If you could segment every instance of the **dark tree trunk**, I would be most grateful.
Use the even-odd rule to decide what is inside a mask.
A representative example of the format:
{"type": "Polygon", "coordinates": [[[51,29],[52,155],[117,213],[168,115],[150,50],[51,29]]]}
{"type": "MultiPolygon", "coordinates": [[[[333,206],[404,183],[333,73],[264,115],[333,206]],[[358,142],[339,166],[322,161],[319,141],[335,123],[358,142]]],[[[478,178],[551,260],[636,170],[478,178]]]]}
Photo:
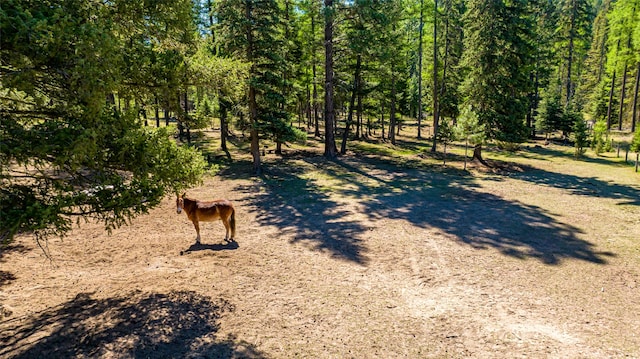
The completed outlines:
{"type": "Polygon", "coordinates": [[[621,92],[620,99],[620,103],[618,119],[618,130],[621,131],[622,129],[622,124],[624,108],[624,104],[626,92],[625,90],[626,86],[627,74],[627,65],[628,67],[627,61],[625,61],[624,68],[622,76],[621,92]]]}
{"type": "MultiPolygon", "coordinates": [[[[356,105],[357,111],[357,129],[356,138],[359,139],[362,137],[367,137],[363,127],[362,114],[363,116],[362,109],[362,95],[361,91],[359,91],[357,101],[357,107],[356,105]]],[[[359,81],[359,83],[358,87],[361,88],[361,81],[359,81]]]]}
{"type": "MultiPolygon", "coordinates": [[[[615,81],[616,73],[615,67],[618,65],[614,63],[614,70],[612,76],[611,84],[611,88],[609,94],[609,100],[607,110],[607,130],[610,130],[612,125],[611,120],[612,113],[613,97],[615,85],[615,81]]],[[[618,51],[620,46],[620,40],[618,40],[617,43],[617,50],[615,51],[618,51]]]]}
{"type": "Polygon", "coordinates": [[[437,17],[438,1],[436,0],[434,2],[434,16],[433,39],[433,132],[433,144],[430,152],[436,152],[437,141],[437,137],[439,122],[439,112],[437,76],[438,69],[437,68],[437,17]]]}
{"type": "Polygon", "coordinates": [[[221,149],[224,151],[228,158],[230,157],[230,153],[229,153],[227,145],[228,127],[228,109],[229,105],[225,100],[221,100],[219,104],[220,104],[220,120],[221,128],[220,126],[221,145],[221,149]]]}
{"type": "Polygon", "coordinates": [[[613,100],[613,96],[615,85],[615,77],[616,73],[615,69],[614,69],[612,77],[610,93],[609,94],[609,98],[607,112],[607,130],[610,130],[612,122],[611,123],[612,110],[613,100]]]}
{"type": "Polygon", "coordinates": [[[160,127],[159,110],[159,102],[157,96],[155,98],[155,115],[156,127],[160,127]]]}
{"type": "Polygon", "coordinates": [[[324,30],[325,48],[325,99],[324,110],[325,132],[325,147],[324,156],[331,159],[337,157],[337,149],[335,141],[335,117],[333,85],[334,78],[333,65],[333,4],[333,0],[324,0],[325,8],[325,26],[324,30]]]}
{"type": "MultiPolygon", "coordinates": [[[[212,38],[212,43],[216,44],[215,43],[215,36],[213,18],[213,9],[211,0],[207,0],[207,6],[209,18],[210,31],[212,38]]],[[[214,46],[214,55],[216,55],[216,49],[214,46]]]]}
{"type": "Polygon", "coordinates": [[[418,57],[418,112],[418,121],[417,138],[420,139],[422,138],[421,132],[422,114],[422,71],[423,49],[423,32],[424,24],[423,13],[424,1],[422,0],[420,2],[419,36],[418,57]]]}
{"type": "Polygon", "coordinates": [[[347,119],[344,132],[343,131],[340,153],[344,155],[346,152],[346,146],[350,129],[351,124],[353,119],[353,115],[355,104],[356,99],[359,91],[359,80],[361,64],[361,56],[358,54],[357,58],[355,71],[353,83],[352,93],[350,99],[349,107],[348,112],[347,119]]]}
{"type": "Polygon", "coordinates": [[[381,138],[384,142],[385,138],[385,130],[384,111],[384,101],[381,101],[381,111],[380,115],[381,133],[381,138]]]}
{"type": "Polygon", "coordinates": [[[570,22],[571,20],[569,35],[569,40],[567,62],[567,67],[566,90],[566,95],[565,106],[569,104],[572,96],[572,80],[571,80],[573,61],[574,44],[575,30],[575,19],[577,12],[577,1],[573,0],[573,9],[570,22]]]}
{"type": "Polygon", "coordinates": [[[392,79],[391,88],[390,111],[390,117],[389,130],[388,135],[391,142],[394,146],[396,143],[396,137],[395,133],[396,125],[396,83],[395,74],[392,65],[392,79]]]}
{"type": "MultiPolygon", "coordinates": [[[[261,161],[259,144],[258,121],[258,115],[256,95],[256,90],[254,86],[250,84],[248,97],[251,128],[250,132],[251,140],[250,150],[253,160],[253,170],[256,176],[261,176],[261,161]]],[[[247,61],[253,63],[254,45],[253,35],[251,25],[249,25],[246,31],[247,43],[247,61]]],[[[245,1],[245,18],[248,24],[252,24],[253,20],[251,1],[245,1]]],[[[256,72],[255,65],[253,65],[249,73],[253,76],[256,72]]]]}
{"type": "Polygon", "coordinates": [[[635,86],[633,102],[632,109],[631,132],[635,133],[636,129],[637,113],[637,109],[638,95],[640,83],[640,61],[637,65],[636,72],[635,86]]]}
{"type": "Polygon", "coordinates": [[[313,100],[314,126],[315,126],[314,133],[315,137],[320,137],[319,120],[318,96],[317,85],[317,66],[315,46],[315,13],[312,12],[311,20],[312,38],[312,63],[313,85],[313,100]]]}
{"type": "Polygon", "coordinates": [[[492,167],[483,159],[482,154],[482,146],[483,145],[479,144],[474,147],[474,149],[473,156],[471,160],[472,162],[475,158],[476,159],[482,164],[487,167],[492,167]]]}

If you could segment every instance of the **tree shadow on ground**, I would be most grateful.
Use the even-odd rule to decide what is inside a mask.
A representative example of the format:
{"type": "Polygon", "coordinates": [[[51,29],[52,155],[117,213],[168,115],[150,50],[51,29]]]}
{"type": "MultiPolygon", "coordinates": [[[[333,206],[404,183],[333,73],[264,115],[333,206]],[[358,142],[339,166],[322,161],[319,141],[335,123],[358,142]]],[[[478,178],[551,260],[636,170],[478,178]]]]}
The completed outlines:
{"type": "MultiPolygon", "coordinates": [[[[550,158],[563,158],[575,160],[574,149],[575,148],[567,146],[565,151],[550,147],[536,145],[523,148],[513,156],[518,156],[543,160],[547,160],[550,158]]],[[[613,161],[607,157],[583,155],[576,161],[580,162],[580,161],[616,167],[626,167],[629,166],[623,162],[625,161],[619,162],[613,161]]]]}
{"type": "Polygon", "coordinates": [[[536,184],[537,185],[546,186],[566,190],[575,195],[607,198],[625,201],[624,204],[640,206],[640,188],[618,184],[611,181],[606,181],[593,177],[583,177],[567,174],[546,171],[541,169],[533,168],[519,173],[513,173],[511,177],[536,184]]]}
{"type": "MultiPolygon", "coordinates": [[[[276,166],[270,166],[265,172],[261,182],[251,186],[240,187],[235,190],[248,194],[247,201],[258,209],[257,219],[264,225],[276,226],[284,234],[293,234],[293,243],[301,242],[307,244],[315,250],[329,252],[333,257],[355,262],[361,264],[366,264],[365,248],[359,236],[366,230],[359,222],[345,219],[351,212],[347,210],[339,203],[331,199],[329,195],[316,186],[313,181],[305,177],[305,168],[301,167],[300,162],[293,165],[289,163],[289,159],[284,159],[276,166]]],[[[311,166],[320,165],[325,161],[322,157],[311,157],[306,163],[311,166]]]]}
{"type": "MultiPolygon", "coordinates": [[[[5,256],[13,252],[20,254],[25,253],[31,249],[19,244],[13,243],[15,242],[5,244],[0,242],[0,264],[6,261],[5,256]]],[[[0,270],[0,288],[11,283],[17,279],[13,273],[4,270],[0,270]]]]}
{"type": "Polygon", "coordinates": [[[0,271],[0,288],[8,284],[9,284],[17,279],[13,273],[1,270],[0,271]]]}
{"type": "Polygon", "coordinates": [[[233,312],[233,305],[222,299],[215,300],[190,291],[174,291],[166,294],[154,293],[143,293],[138,291],[119,298],[95,299],[88,293],[81,293],[74,299],[59,306],[42,311],[30,317],[13,319],[0,323],[0,357],[25,358],[69,358],[74,357],[181,358],[196,357],[219,358],[259,358],[266,357],[254,347],[233,337],[219,338],[215,335],[219,328],[219,319],[224,313],[233,312]]]}
{"type": "Polygon", "coordinates": [[[518,258],[533,258],[550,265],[557,265],[564,259],[577,259],[600,264],[606,263],[606,258],[614,255],[607,252],[597,252],[592,244],[578,237],[582,232],[579,228],[563,222],[557,216],[542,208],[514,201],[507,201],[494,194],[479,191],[472,177],[417,169],[401,169],[382,166],[378,160],[363,158],[358,160],[346,159],[336,162],[345,169],[339,173],[352,175],[357,173],[363,180],[349,179],[350,183],[357,184],[356,189],[352,186],[342,191],[343,195],[369,199],[362,202],[366,214],[373,220],[386,218],[406,220],[415,225],[425,228],[438,228],[461,242],[478,249],[494,248],[506,255],[518,258]],[[376,181],[379,185],[372,185],[371,181],[376,181]]]}
{"type": "Polygon", "coordinates": [[[10,253],[14,253],[13,252],[21,254],[31,250],[31,249],[24,246],[24,245],[13,242],[5,244],[0,242],[0,262],[4,261],[4,257],[10,253]]]}

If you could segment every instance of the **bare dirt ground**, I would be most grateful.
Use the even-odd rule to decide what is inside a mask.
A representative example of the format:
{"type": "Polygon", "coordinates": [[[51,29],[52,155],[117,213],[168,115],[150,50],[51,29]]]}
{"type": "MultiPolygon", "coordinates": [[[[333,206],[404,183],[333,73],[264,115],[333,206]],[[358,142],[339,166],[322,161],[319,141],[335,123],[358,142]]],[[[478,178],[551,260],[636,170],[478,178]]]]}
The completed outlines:
{"type": "Polygon", "coordinates": [[[550,157],[552,150],[531,147],[520,155],[522,165],[499,173],[472,168],[470,173],[421,164],[419,156],[403,162],[362,155],[348,155],[330,163],[313,151],[281,158],[266,155],[266,175],[261,179],[249,176],[250,165],[242,159],[187,193],[201,199],[228,198],[236,204],[238,224],[237,242],[225,243],[222,222],[202,224],[202,245],[194,245],[195,231],[185,214],[176,215],[174,198],[166,198],[158,208],[108,235],[100,224],[83,224],[66,238],[48,241],[49,260],[30,237],[22,237],[0,253],[0,357],[14,358],[250,358],[467,358],[597,358],[640,357],[640,177],[618,163],[594,158],[579,167],[571,159],[550,157]]]}

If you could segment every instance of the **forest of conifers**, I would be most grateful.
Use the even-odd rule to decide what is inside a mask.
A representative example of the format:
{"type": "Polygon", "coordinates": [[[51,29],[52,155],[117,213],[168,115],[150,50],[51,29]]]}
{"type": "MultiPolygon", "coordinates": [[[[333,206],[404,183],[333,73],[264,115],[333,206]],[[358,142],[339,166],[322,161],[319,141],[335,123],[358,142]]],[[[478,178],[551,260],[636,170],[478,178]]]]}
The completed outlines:
{"type": "Polygon", "coordinates": [[[0,241],[11,240],[18,232],[33,231],[40,236],[65,233],[75,217],[95,217],[113,227],[157,204],[168,191],[176,191],[196,183],[206,165],[195,149],[175,144],[159,120],[175,116],[180,128],[188,131],[209,126],[212,115],[220,119],[223,150],[229,125],[250,132],[254,171],[260,172],[260,140],[268,139],[278,146],[305,138],[307,131],[324,138],[326,157],[335,157],[351,139],[369,135],[374,128],[393,144],[398,127],[408,123],[417,126],[417,136],[436,145],[439,126],[459,121],[470,122],[469,134],[482,132],[480,138],[500,144],[519,143],[537,133],[559,132],[568,139],[590,121],[595,128],[636,132],[640,67],[640,0],[434,0],[133,0],[4,0],[0,9],[0,110],[1,214],[0,241]]]}

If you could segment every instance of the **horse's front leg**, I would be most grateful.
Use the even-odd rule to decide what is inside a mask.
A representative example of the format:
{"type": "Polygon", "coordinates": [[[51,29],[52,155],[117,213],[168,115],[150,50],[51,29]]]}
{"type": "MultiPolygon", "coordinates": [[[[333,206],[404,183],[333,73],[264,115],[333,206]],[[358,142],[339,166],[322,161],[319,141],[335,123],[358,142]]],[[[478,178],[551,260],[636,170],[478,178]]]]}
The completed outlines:
{"type": "Polygon", "coordinates": [[[195,229],[197,233],[196,242],[198,244],[200,244],[200,238],[201,240],[199,226],[199,222],[200,221],[196,220],[191,221],[193,222],[195,229]]]}

